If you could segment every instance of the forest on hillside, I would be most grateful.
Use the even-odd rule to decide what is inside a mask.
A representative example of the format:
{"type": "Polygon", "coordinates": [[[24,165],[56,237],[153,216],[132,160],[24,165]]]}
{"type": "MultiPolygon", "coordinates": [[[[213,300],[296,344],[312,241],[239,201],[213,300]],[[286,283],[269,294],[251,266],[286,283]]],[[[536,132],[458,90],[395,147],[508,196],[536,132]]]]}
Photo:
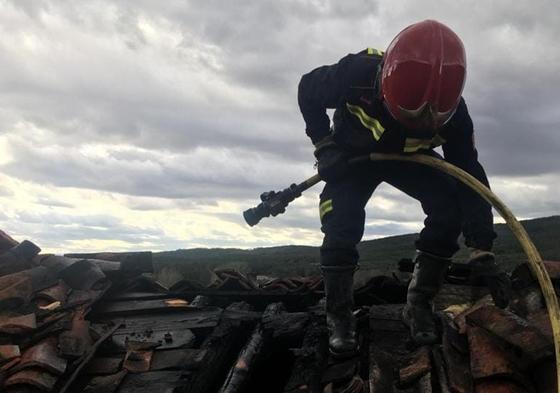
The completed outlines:
{"type": "MultiPolygon", "coordinates": [[[[207,283],[212,279],[212,270],[218,268],[229,268],[236,269],[248,274],[279,277],[319,274],[319,247],[301,246],[281,246],[247,250],[231,248],[200,249],[188,249],[154,253],[154,263],[157,277],[163,282],[172,282],[182,278],[207,283]]],[[[417,233],[364,241],[359,245],[360,259],[360,271],[365,272],[371,271],[377,274],[389,274],[396,269],[398,261],[403,258],[411,258],[414,254],[414,243],[417,233]]],[[[521,221],[544,259],[553,260],[560,260],[560,216],[550,217],[521,221]]],[[[525,257],[521,248],[509,229],[505,224],[496,224],[495,227],[498,237],[495,242],[494,250],[498,259],[508,270],[525,261],[525,257]]],[[[460,262],[466,258],[467,250],[463,247],[455,259],[460,262]]]]}

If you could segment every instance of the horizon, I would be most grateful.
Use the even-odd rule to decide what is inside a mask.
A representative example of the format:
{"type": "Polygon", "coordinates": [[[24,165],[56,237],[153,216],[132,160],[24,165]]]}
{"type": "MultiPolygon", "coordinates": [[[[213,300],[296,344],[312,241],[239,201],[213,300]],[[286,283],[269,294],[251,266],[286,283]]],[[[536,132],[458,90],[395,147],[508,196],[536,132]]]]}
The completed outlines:
{"type": "MultiPolygon", "coordinates": [[[[250,251],[262,249],[278,248],[289,247],[304,247],[319,248],[320,245],[309,245],[299,244],[293,243],[295,244],[285,244],[270,246],[248,248],[230,247],[203,247],[187,248],[183,248],[172,250],[167,250],[153,251],[157,253],[160,252],[192,251],[190,250],[235,250],[250,251]]],[[[362,239],[361,243],[371,241],[381,240],[400,237],[409,236],[418,234],[418,232],[413,232],[411,233],[404,233],[384,236],[375,238],[367,239],[362,239]]],[[[538,217],[519,220],[522,224],[528,221],[533,221],[552,218],[560,218],[560,215],[552,215],[550,216],[538,217]]],[[[495,222],[494,225],[502,225],[507,226],[506,222],[495,222]]],[[[465,246],[461,244],[461,248],[465,246]]]]}

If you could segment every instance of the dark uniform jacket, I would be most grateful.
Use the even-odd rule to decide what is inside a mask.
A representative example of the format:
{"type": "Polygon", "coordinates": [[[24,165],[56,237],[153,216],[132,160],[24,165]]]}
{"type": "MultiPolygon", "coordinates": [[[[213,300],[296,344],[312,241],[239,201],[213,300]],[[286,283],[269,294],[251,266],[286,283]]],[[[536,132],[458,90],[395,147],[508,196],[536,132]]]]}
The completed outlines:
{"type": "MultiPolygon", "coordinates": [[[[361,52],[347,55],[336,64],[319,67],[302,77],[298,91],[298,100],[301,112],[306,123],[306,132],[314,144],[332,133],[336,143],[352,154],[358,155],[372,152],[409,154],[420,152],[442,146],[445,160],[465,170],[484,184],[489,185],[484,169],[478,161],[478,156],[474,144],[473,124],[463,97],[453,117],[434,135],[432,132],[404,129],[390,114],[379,97],[379,84],[382,62],[382,52],[369,48],[361,52]],[[332,130],[326,109],[335,109],[332,130]]],[[[492,230],[492,217],[490,205],[476,194],[461,184],[459,196],[463,215],[466,219],[464,225],[470,226],[469,232],[485,232],[483,244],[471,245],[489,249],[495,236],[492,230]]]]}

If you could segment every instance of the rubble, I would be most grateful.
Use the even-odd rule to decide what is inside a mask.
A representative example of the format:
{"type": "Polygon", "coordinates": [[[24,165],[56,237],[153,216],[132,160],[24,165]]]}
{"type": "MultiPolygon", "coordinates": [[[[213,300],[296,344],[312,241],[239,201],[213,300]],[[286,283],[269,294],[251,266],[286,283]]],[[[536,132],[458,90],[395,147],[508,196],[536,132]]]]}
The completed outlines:
{"type": "MultiPolygon", "coordinates": [[[[401,319],[408,282],[395,276],[375,276],[355,290],[360,350],[358,357],[342,360],[333,359],[328,355],[321,277],[294,277],[288,278],[254,277],[229,269],[215,270],[213,282],[207,287],[185,280],[167,289],[152,279],[151,253],[103,253],[56,256],[39,253],[39,248],[29,241],[18,243],[0,230],[0,390],[7,392],[87,392],[92,393],[161,392],[356,392],[556,392],[554,348],[550,324],[539,289],[526,266],[521,265],[512,274],[515,296],[509,309],[495,308],[485,288],[470,286],[468,265],[453,265],[435,304],[442,335],[441,344],[415,348],[401,319]]],[[[560,262],[547,262],[546,266],[557,289],[560,285],[560,262]]],[[[409,262],[400,262],[401,269],[410,270],[409,262]]]]}

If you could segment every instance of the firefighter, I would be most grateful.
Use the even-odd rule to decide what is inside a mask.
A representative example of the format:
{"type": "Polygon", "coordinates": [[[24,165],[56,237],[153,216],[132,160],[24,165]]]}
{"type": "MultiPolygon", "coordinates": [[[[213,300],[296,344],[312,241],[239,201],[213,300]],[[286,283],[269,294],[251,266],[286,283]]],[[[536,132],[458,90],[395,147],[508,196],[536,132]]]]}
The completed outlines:
{"type": "Polygon", "coordinates": [[[370,48],[344,57],[336,64],[318,67],[301,78],[298,91],[298,101],[306,126],[306,133],[314,144],[319,174],[326,184],[320,196],[320,221],[324,238],[321,248],[321,267],[325,286],[327,323],[329,330],[329,349],[337,357],[353,356],[357,350],[356,322],[353,313],[353,276],[359,257],[356,246],[363,236],[366,204],[379,184],[385,182],[419,201],[426,216],[424,226],[416,242],[415,268],[409,286],[403,318],[410,329],[412,339],[419,344],[431,344],[437,340],[436,327],[432,312],[432,301],[441,286],[452,256],[458,250],[457,237],[463,232],[466,246],[472,250],[469,263],[484,277],[497,277],[499,272],[492,249],[495,236],[491,206],[476,194],[450,177],[434,169],[412,163],[384,161],[350,166],[348,161],[352,156],[373,153],[425,154],[443,159],[463,169],[488,186],[487,176],[477,157],[473,127],[462,92],[466,74],[465,49],[460,39],[448,26],[433,20],[426,20],[407,27],[394,38],[385,52],[370,48]],[[331,127],[327,109],[335,109],[331,127]],[[433,150],[438,146],[442,147],[444,158],[433,150]]]}

